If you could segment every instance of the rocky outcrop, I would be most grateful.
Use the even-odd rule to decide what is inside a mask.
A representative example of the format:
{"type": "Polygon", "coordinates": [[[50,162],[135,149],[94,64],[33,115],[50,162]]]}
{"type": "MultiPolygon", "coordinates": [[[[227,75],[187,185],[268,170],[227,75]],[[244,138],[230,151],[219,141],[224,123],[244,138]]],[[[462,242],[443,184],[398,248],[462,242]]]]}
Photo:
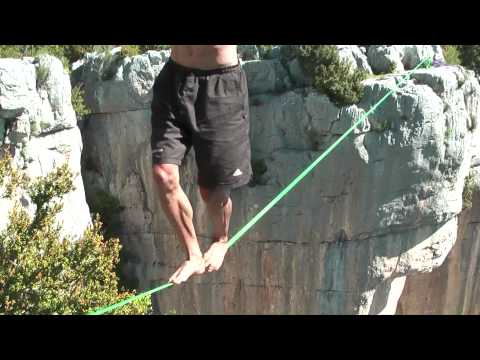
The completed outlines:
{"type": "Polygon", "coordinates": [[[430,273],[409,276],[407,280],[397,308],[397,314],[426,315],[453,315],[457,314],[468,315],[480,315],[480,178],[480,170],[476,167],[474,171],[476,182],[476,187],[473,193],[472,206],[463,210],[459,215],[457,241],[444,263],[437,269],[430,273]]]}
{"type": "MultiPolygon", "coordinates": [[[[64,223],[64,233],[78,238],[90,222],[89,208],[86,203],[82,179],[80,175],[80,160],[82,148],[81,136],[71,101],[71,92],[70,79],[59,60],[50,56],[42,56],[36,62],[29,57],[23,60],[7,59],[0,59],[0,141],[3,151],[9,151],[12,155],[16,166],[24,171],[31,178],[43,176],[67,160],[74,175],[75,190],[64,197],[64,208],[57,220],[64,223]]],[[[4,228],[11,202],[0,198],[0,228],[4,228]]],[[[33,206],[27,194],[23,194],[21,200],[23,205],[33,212],[33,206]]]]}
{"type": "MultiPolygon", "coordinates": [[[[232,248],[221,272],[194,278],[188,283],[153,296],[157,312],[196,313],[291,314],[394,314],[406,280],[414,274],[429,273],[440,267],[455,244],[462,205],[462,192],[474,153],[473,139],[479,136],[480,87],[473,73],[458,67],[443,67],[419,71],[326,160],[232,248]]],[[[87,192],[93,196],[98,188],[117,197],[122,205],[120,237],[125,251],[123,273],[138,289],[145,290],[165,282],[183,258],[183,251],[161,209],[151,175],[150,134],[150,114],[151,86],[168,55],[164,52],[150,52],[140,56],[120,60],[109,71],[114,76],[107,79],[101,75],[104,67],[102,55],[88,55],[73,76],[85,84],[88,103],[94,112],[85,123],[82,131],[85,147],[82,170],[87,192]]],[[[249,81],[251,113],[251,136],[255,176],[251,185],[233,193],[234,212],[231,224],[232,234],[249,220],[297,174],[308,165],[358,118],[397,84],[399,77],[392,75],[365,81],[365,94],[360,104],[337,109],[329,99],[310,88],[295,59],[276,58],[266,61],[244,62],[249,81]]],[[[183,186],[194,207],[196,229],[203,247],[207,246],[209,233],[206,211],[195,185],[196,171],[191,153],[181,168],[183,186]]]]}
{"type": "Polygon", "coordinates": [[[432,46],[428,45],[396,45],[392,46],[382,45],[370,45],[368,48],[368,60],[374,73],[378,74],[394,72],[400,72],[412,69],[425,57],[431,57],[437,60],[444,61],[443,53],[439,45],[432,46]]]}

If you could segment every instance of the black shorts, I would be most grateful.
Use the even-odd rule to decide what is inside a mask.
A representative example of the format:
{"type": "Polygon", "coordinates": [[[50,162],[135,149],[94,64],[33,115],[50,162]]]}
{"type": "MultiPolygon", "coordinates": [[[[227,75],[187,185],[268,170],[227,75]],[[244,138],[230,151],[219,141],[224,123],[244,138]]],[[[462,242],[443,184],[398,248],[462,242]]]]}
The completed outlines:
{"type": "Polygon", "coordinates": [[[239,65],[208,71],[186,68],[169,59],[154,82],[151,110],[152,133],[151,137],[152,159],[154,164],[171,164],[180,165],[192,146],[194,147],[198,173],[198,184],[202,187],[209,189],[220,187],[236,188],[247,184],[252,176],[249,134],[249,117],[248,92],[245,72],[239,65]]]}

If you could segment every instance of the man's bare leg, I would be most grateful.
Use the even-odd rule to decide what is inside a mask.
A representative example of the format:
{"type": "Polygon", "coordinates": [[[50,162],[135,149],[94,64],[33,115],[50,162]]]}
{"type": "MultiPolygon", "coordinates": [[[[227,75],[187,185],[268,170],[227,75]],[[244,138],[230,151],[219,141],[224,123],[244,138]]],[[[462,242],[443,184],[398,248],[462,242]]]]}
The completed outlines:
{"type": "Polygon", "coordinates": [[[180,185],[179,178],[179,170],[177,165],[169,164],[153,165],[154,177],[160,191],[160,197],[162,206],[169,220],[185,247],[187,255],[187,259],[168,280],[176,285],[186,281],[194,274],[203,274],[205,271],[205,265],[201,250],[199,246],[192,220],[193,218],[193,210],[189,200],[180,185]]]}
{"type": "Polygon", "coordinates": [[[200,188],[201,195],[207,205],[208,214],[213,225],[213,243],[204,255],[205,265],[208,272],[216,271],[221,267],[228,248],[228,235],[229,223],[232,212],[232,202],[229,196],[227,199],[219,194],[203,188],[200,188]]]}

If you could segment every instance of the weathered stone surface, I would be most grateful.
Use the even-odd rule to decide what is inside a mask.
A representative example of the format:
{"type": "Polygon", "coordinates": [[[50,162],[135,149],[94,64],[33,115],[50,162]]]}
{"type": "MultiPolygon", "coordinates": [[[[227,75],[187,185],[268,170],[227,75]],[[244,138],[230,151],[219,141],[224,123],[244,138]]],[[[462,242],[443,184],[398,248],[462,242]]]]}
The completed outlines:
{"type": "MultiPolygon", "coordinates": [[[[64,197],[64,208],[57,220],[64,223],[64,233],[76,237],[80,236],[90,221],[89,209],[86,203],[82,179],[80,175],[80,161],[82,145],[80,132],[76,125],[76,117],[71,102],[71,91],[69,75],[65,73],[61,61],[51,56],[42,56],[35,64],[32,59],[19,60],[9,59],[0,59],[0,118],[3,124],[7,125],[4,137],[0,139],[4,149],[12,153],[16,166],[22,169],[30,177],[44,176],[57,166],[61,165],[67,160],[74,175],[75,190],[64,197]],[[37,74],[43,74],[42,78],[37,74]]],[[[4,228],[12,202],[0,199],[0,228],[4,228]]],[[[23,194],[22,203],[31,213],[34,206],[26,194],[23,194]]]]}
{"type": "MultiPolygon", "coordinates": [[[[463,185],[474,155],[473,139],[478,137],[480,86],[472,73],[456,67],[421,70],[325,160],[231,249],[221,272],[193,278],[188,284],[170,289],[153,297],[156,310],[164,313],[174,310],[178,313],[308,314],[395,314],[397,303],[405,283],[412,274],[428,273],[441,266],[456,241],[458,215],[461,211],[463,185]]],[[[119,87],[116,101],[96,101],[96,114],[90,118],[83,131],[85,146],[83,173],[87,189],[101,188],[118,197],[123,207],[121,237],[127,256],[123,271],[138,288],[144,290],[166,281],[184,257],[182,246],[176,238],[161,209],[151,175],[150,138],[150,112],[147,100],[132,102],[126,87],[119,87]]],[[[293,87],[278,87],[278,72],[273,61],[254,61],[245,63],[251,97],[251,137],[254,162],[259,163],[253,184],[233,193],[234,212],[231,222],[231,235],[249,220],[297,174],[309,164],[359,117],[396,85],[398,77],[388,76],[383,80],[365,81],[365,96],[359,104],[338,109],[324,96],[297,82],[289,69],[293,87]]],[[[206,210],[195,185],[196,173],[192,153],[181,168],[182,184],[195,210],[195,226],[203,249],[208,245],[209,230],[206,210]]],[[[96,98],[99,89],[109,86],[100,80],[94,65],[101,60],[92,57],[82,70],[87,87],[88,96],[96,98]]],[[[150,74],[151,64],[132,59],[145,68],[140,72],[150,74]]]]}
{"type": "Polygon", "coordinates": [[[457,314],[474,315],[480,315],[480,178],[480,167],[475,170],[477,184],[472,203],[472,207],[463,210],[459,215],[459,220],[457,241],[451,252],[442,266],[430,273],[420,274],[409,276],[399,302],[396,314],[453,315],[457,314]]]}
{"type": "Polygon", "coordinates": [[[100,56],[95,53],[87,54],[82,63],[72,74],[73,86],[80,82],[84,83],[86,96],[85,101],[93,113],[107,113],[143,109],[148,106],[152,98],[152,89],[155,78],[161,70],[169,55],[170,51],[150,51],[141,55],[129,58],[121,58],[114,49],[109,57],[100,56]]]}
{"type": "Polygon", "coordinates": [[[367,57],[358,46],[354,45],[337,45],[340,57],[350,63],[353,69],[359,69],[364,71],[372,75],[372,70],[368,62],[367,57]]]}
{"type": "Polygon", "coordinates": [[[383,73],[400,72],[404,71],[404,67],[402,61],[403,54],[402,53],[402,46],[390,46],[382,45],[378,46],[374,45],[370,45],[368,49],[368,61],[374,73],[378,74],[383,73]]]}
{"type": "Polygon", "coordinates": [[[286,70],[278,59],[272,60],[264,60],[248,61],[243,64],[243,66],[247,74],[247,81],[249,84],[249,90],[251,95],[267,93],[279,93],[291,88],[292,87],[290,79],[286,70]]]}
{"type": "Polygon", "coordinates": [[[429,57],[439,60],[444,61],[443,53],[439,45],[394,45],[390,46],[386,45],[372,45],[368,47],[368,60],[374,73],[378,74],[383,73],[399,72],[412,69],[420,63],[424,58],[429,57]]]}

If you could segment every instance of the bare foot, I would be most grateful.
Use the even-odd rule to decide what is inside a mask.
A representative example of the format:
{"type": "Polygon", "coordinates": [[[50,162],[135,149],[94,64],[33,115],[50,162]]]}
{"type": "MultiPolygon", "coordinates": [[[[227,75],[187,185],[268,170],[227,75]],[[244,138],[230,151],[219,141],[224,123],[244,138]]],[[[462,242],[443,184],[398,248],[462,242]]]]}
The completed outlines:
{"type": "Polygon", "coordinates": [[[226,253],[228,249],[227,241],[217,241],[212,244],[209,249],[204,255],[205,264],[207,272],[217,271],[221,267],[226,253]]]}
{"type": "Polygon", "coordinates": [[[170,278],[168,281],[177,285],[188,280],[192,275],[199,275],[204,273],[206,268],[204,260],[202,257],[192,257],[191,259],[184,262],[170,278]]]}

